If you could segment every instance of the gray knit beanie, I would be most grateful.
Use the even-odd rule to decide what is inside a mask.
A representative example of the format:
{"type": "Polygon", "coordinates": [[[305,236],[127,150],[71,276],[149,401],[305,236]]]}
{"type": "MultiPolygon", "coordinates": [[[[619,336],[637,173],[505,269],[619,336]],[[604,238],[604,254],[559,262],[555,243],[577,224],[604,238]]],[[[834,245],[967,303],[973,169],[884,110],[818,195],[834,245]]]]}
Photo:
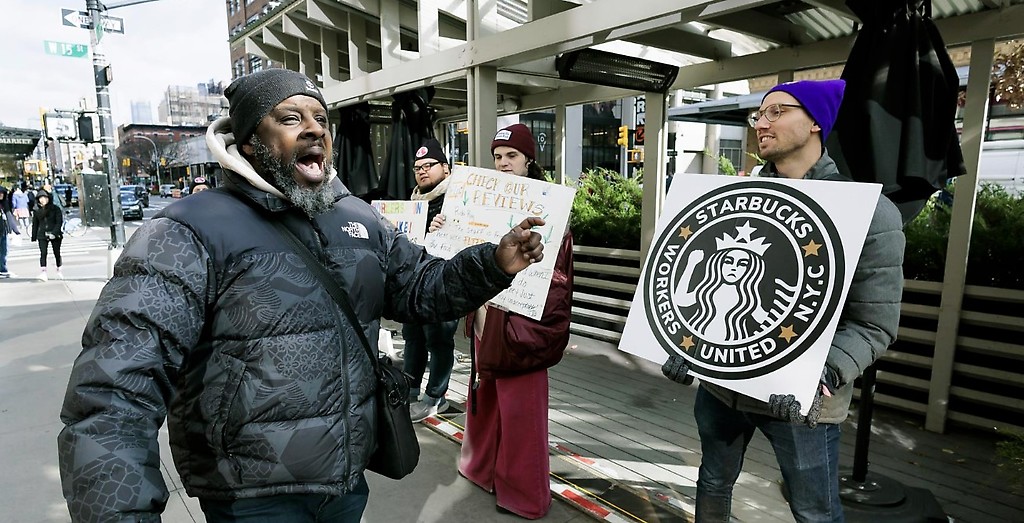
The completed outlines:
{"type": "Polygon", "coordinates": [[[237,144],[242,144],[247,142],[261,120],[282,101],[294,95],[302,94],[315,98],[327,109],[327,105],[320,91],[310,79],[301,73],[287,69],[273,68],[260,71],[235,79],[224,92],[230,104],[229,113],[232,129],[237,144]]]}

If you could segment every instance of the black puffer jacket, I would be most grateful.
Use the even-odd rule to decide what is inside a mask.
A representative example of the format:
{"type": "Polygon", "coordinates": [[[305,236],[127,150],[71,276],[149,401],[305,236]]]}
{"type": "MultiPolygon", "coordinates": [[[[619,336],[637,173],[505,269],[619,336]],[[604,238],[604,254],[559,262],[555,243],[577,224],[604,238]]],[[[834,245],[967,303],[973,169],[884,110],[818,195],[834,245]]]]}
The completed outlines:
{"type": "Polygon", "coordinates": [[[51,203],[47,203],[47,205],[36,209],[33,214],[31,229],[31,241],[35,241],[52,236],[50,239],[63,237],[62,229],[63,223],[63,217],[61,209],[51,203]]]}
{"type": "Polygon", "coordinates": [[[287,203],[229,175],[229,181],[264,208],[259,212],[224,189],[207,190],[171,205],[132,236],[103,291],[83,336],[84,350],[74,367],[61,417],[66,425],[58,439],[64,489],[74,520],[123,520],[159,513],[168,496],[160,471],[156,432],[167,415],[173,458],[189,496],[226,499],[293,493],[343,494],[355,486],[375,446],[374,381],[369,358],[344,314],[265,216],[282,221],[319,257],[347,291],[368,339],[376,342],[380,316],[408,322],[429,323],[466,314],[509,285],[513,279],[496,267],[492,243],[468,249],[448,261],[432,257],[394,231],[378,213],[335,181],[338,197],[333,210],[312,220],[287,203]]]}

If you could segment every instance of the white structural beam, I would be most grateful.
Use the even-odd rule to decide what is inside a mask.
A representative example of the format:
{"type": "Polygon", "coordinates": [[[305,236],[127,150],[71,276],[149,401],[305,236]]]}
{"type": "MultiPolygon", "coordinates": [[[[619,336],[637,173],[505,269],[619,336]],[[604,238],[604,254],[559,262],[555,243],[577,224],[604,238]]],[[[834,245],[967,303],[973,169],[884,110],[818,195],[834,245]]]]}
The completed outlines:
{"type": "Polygon", "coordinates": [[[300,40],[298,50],[299,71],[311,79],[316,79],[318,71],[316,69],[316,59],[320,57],[320,53],[316,50],[316,46],[313,42],[306,40],[300,40]]]}
{"type": "Polygon", "coordinates": [[[926,430],[944,433],[957,342],[978,184],[978,170],[988,110],[989,91],[995,46],[993,38],[974,42],[971,49],[971,59],[961,143],[967,173],[957,178],[946,255],[942,290],[929,390],[929,397],[926,415],[926,430]]]}
{"type": "Polygon", "coordinates": [[[380,37],[383,69],[395,68],[404,62],[401,46],[401,29],[399,20],[400,12],[398,0],[380,0],[380,37]]]}
{"type": "MultiPolygon", "coordinates": [[[[794,47],[785,47],[748,55],[682,67],[672,89],[687,89],[719,83],[775,74],[780,66],[798,70],[840,63],[846,61],[856,35],[794,47]]],[[[1010,38],[1024,34],[1024,5],[1017,5],[1000,10],[975,13],[936,21],[936,25],[947,46],[960,45],[987,38],[1010,38]]]]}
{"type": "Polygon", "coordinates": [[[676,27],[638,35],[625,39],[631,42],[707,59],[723,59],[731,56],[731,43],[676,27]]]}
{"type": "Polygon", "coordinates": [[[702,22],[719,26],[727,29],[781,45],[807,44],[813,41],[804,28],[785,19],[753,11],[747,12],[723,15],[701,19],[702,22]]]}
{"type": "Polygon", "coordinates": [[[497,130],[495,114],[497,114],[496,68],[483,66],[474,68],[467,73],[468,96],[469,154],[469,164],[480,167],[493,168],[494,164],[490,151],[490,144],[497,130]]]}
{"type": "MultiPolygon", "coordinates": [[[[343,75],[343,71],[347,71],[347,64],[342,62],[339,46],[339,33],[325,28],[320,28],[321,34],[320,38],[321,46],[322,77],[324,86],[330,86],[338,84],[347,79],[347,75],[343,75]]],[[[347,41],[347,34],[345,38],[347,41]]]]}
{"type": "Polygon", "coordinates": [[[369,46],[367,40],[366,24],[363,19],[356,17],[350,17],[348,21],[348,48],[350,79],[362,77],[370,72],[369,63],[369,46]]]}
{"type": "Polygon", "coordinates": [[[285,61],[286,52],[280,48],[268,45],[261,41],[251,37],[244,38],[244,46],[246,54],[251,54],[280,63],[285,61]]]}
{"type": "Polygon", "coordinates": [[[267,26],[262,29],[262,40],[268,45],[273,46],[292,53],[298,53],[298,47],[299,39],[267,26]]]}
{"type": "Polygon", "coordinates": [[[701,13],[699,18],[704,19],[710,17],[742,13],[757,7],[777,3],[779,0],[722,0],[708,5],[701,13]]]}
{"type": "Polygon", "coordinates": [[[562,52],[580,49],[605,42],[629,37],[639,32],[631,27],[657,18],[664,27],[690,20],[707,0],[647,0],[635,3],[629,10],[618,9],[618,0],[601,0],[505,31],[500,34],[487,36],[400,66],[388,67],[360,78],[325,90],[324,95],[333,103],[360,97],[366,93],[482,65],[508,66],[544,57],[550,57],[562,52]]]}
{"type": "Polygon", "coordinates": [[[656,224],[663,207],[667,173],[667,124],[666,98],[664,94],[647,92],[645,96],[645,126],[643,183],[641,229],[641,259],[645,259],[652,243],[656,224]]]}
{"type": "Polygon", "coordinates": [[[315,43],[320,44],[322,35],[321,32],[321,27],[307,21],[303,18],[289,14],[285,14],[282,18],[282,31],[286,34],[297,38],[315,43]]]}
{"type": "Polygon", "coordinates": [[[420,56],[433,54],[441,50],[439,22],[439,11],[435,0],[418,0],[418,45],[420,56]]]}
{"type": "Polygon", "coordinates": [[[306,16],[309,21],[328,29],[344,28],[348,26],[349,20],[349,13],[330,4],[319,0],[306,0],[305,5],[306,16]]]}
{"type": "Polygon", "coordinates": [[[815,7],[829,11],[835,14],[841,15],[854,21],[860,22],[859,17],[846,5],[845,0],[802,0],[806,3],[815,7]]]}

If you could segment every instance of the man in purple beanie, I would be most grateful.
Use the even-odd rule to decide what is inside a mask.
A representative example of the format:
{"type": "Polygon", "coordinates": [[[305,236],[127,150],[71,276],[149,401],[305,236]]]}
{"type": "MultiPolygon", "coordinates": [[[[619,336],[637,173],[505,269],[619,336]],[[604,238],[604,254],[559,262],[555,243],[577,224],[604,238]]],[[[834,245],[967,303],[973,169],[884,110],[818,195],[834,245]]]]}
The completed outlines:
{"type": "MultiPolygon", "coordinates": [[[[847,417],[855,379],[884,352],[896,337],[903,283],[902,264],[905,244],[901,216],[895,205],[883,195],[876,201],[860,202],[875,209],[843,311],[826,360],[817,395],[806,416],[800,414],[801,406],[793,395],[773,394],[766,403],[709,383],[700,383],[694,408],[701,441],[702,458],[697,485],[696,520],[703,522],[728,522],[730,517],[732,490],[740,472],[746,448],[757,428],[772,444],[786,486],[789,491],[790,508],[797,522],[842,522],[844,518],[839,495],[838,468],[840,425],[847,417]]],[[[793,82],[776,85],[764,96],[760,108],[748,117],[756,132],[759,155],[768,162],[760,173],[761,177],[840,181],[853,181],[839,173],[823,144],[834,125],[846,84],[843,80],[793,82]]],[[[671,356],[662,369],[666,376],[681,383],[689,380],[687,365],[680,356],[671,356]]]]}

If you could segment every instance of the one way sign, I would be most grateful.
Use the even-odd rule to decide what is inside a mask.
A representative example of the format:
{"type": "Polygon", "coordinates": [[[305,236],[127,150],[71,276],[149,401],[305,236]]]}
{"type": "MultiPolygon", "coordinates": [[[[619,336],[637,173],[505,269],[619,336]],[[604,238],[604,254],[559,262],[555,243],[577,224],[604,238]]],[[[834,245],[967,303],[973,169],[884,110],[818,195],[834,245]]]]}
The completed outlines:
{"type": "MultiPolygon", "coordinates": [[[[62,21],[64,26],[78,27],[86,29],[93,29],[92,19],[88,12],[62,8],[62,21]]],[[[104,32],[123,34],[124,32],[123,18],[112,17],[101,14],[101,22],[104,32]]]]}

